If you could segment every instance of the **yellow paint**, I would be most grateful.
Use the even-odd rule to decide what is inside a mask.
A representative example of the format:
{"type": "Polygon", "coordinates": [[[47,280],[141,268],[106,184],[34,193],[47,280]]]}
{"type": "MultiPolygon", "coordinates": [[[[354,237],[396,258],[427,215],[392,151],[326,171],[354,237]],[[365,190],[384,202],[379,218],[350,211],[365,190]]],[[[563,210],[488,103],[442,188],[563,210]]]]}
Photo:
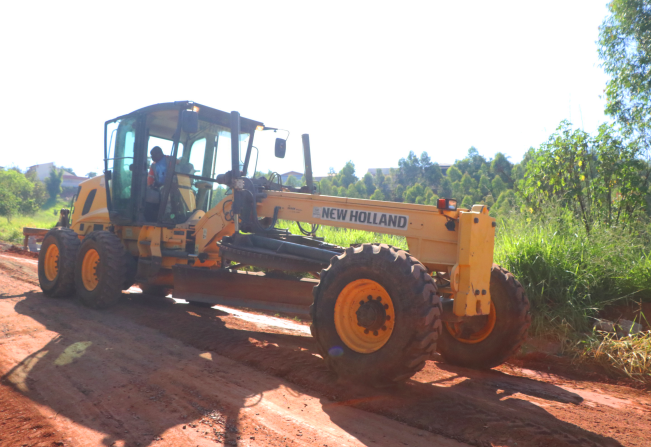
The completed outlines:
{"type": "Polygon", "coordinates": [[[51,244],[48,248],[46,252],[44,263],[44,271],[46,278],[50,281],[54,281],[57,276],[58,272],[59,250],[56,244],[51,244]]]}
{"type": "Polygon", "coordinates": [[[54,365],[59,366],[63,366],[67,365],[71,363],[75,360],[83,356],[88,348],[92,345],[92,341],[84,341],[82,342],[77,342],[67,347],[59,356],[54,362],[54,365]]]}
{"type": "Polygon", "coordinates": [[[490,279],[493,257],[495,228],[493,226],[494,219],[488,215],[488,208],[482,205],[474,205],[472,211],[461,213],[459,219],[459,237],[457,263],[453,268],[451,274],[451,284],[455,292],[453,308],[455,315],[462,316],[487,315],[490,310],[490,279]]]}
{"type": "MultiPolygon", "coordinates": [[[[334,321],[338,335],[349,348],[360,353],[371,353],[376,351],[386,344],[392,334],[395,318],[395,312],[391,298],[386,290],[377,282],[367,279],[360,279],[347,284],[337,298],[334,311],[334,321]],[[386,317],[381,327],[374,330],[370,330],[358,324],[358,311],[362,305],[371,301],[375,301],[384,308],[386,317]]],[[[380,316],[385,314],[373,314],[380,316]]]]}
{"type": "Polygon", "coordinates": [[[98,252],[94,249],[90,249],[85,253],[81,268],[82,280],[84,287],[89,291],[94,291],[98,284],[98,280],[97,269],[99,265],[100,259],[98,252]]]}
{"type": "MultiPolygon", "coordinates": [[[[454,301],[454,313],[459,316],[486,315],[490,310],[490,296],[489,287],[494,248],[495,220],[488,215],[488,208],[477,204],[470,210],[443,211],[431,206],[286,192],[266,191],[267,196],[257,207],[258,217],[272,217],[275,209],[279,208],[278,219],[340,227],[404,236],[407,241],[410,253],[426,266],[430,272],[447,272],[451,274],[451,287],[446,292],[454,301]],[[332,207],[363,212],[393,214],[407,217],[408,222],[405,228],[387,228],[356,222],[342,222],[324,219],[314,213],[314,207],[332,207]],[[454,221],[454,227],[452,231],[445,225],[454,221]]],[[[228,218],[233,196],[228,196],[208,212],[196,211],[186,223],[177,225],[175,229],[184,229],[184,235],[175,235],[173,229],[150,226],[115,226],[114,230],[124,241],[129,252],[140,257],[161,257],[162,267],[166,271],[176,264],[188,264],[187,260],[161,256],[161,249],[184,249],[188,237],[194,232],[196,250],[209,256],[203,263],[197,259],[193,262],[196,267],[218,267],[222,264],[217,242],[234,233],[234,222],[228,218]]],[[[91,230],[94,223],[109,224],[109,218],[106,206],[106,194],[104,176],[98,176],[83,183],[80,195],[76,202],[72,220],[72,227],[81,237],[91,230]],[[81,212],[85,199],[92,189],[98,189],[89,213],[81,217],[81,212]],[[86,223],[84,231],[78,226],[82,223],[86,223]]],[[[189,206],[195,199],[190,189],[182,198],[189,206]]],[[[184,175],[179,175],[179,186],[185,185],[184,175]]]]}
{"type": "Polygon", "coordinates": [[[71,222],[71,228],[81,235],[87,234],[93,230],[93,224],[100,224],[105,225],[110,223],[106,198],[105,179],[102,174],[85,181],[80,184],[81,190],[75,202],[71,222]],[[82,216],[82,212],[87,199],[92,190],[96,191],[92,204],[87,214],[82,216]],[[84,230],[79,229],[82,222],[84,225],[84,230]]]}

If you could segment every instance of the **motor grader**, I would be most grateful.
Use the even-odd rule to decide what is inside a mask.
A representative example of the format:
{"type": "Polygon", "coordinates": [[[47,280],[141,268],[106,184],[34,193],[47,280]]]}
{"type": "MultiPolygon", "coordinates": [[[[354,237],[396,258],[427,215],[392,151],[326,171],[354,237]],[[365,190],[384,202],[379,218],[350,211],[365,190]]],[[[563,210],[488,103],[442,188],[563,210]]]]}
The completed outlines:
{"type": "MultiPolygon", "coordinates": [[[[343,379],[378,384],[404,380],[416,373],[437,350],[447,363],[487,369],[502,363],[523,343],[530,320],[529,304],[521,285],[510,273],[492,262],[496,222],[484,204],[461,210],[453,199],[439,199],[437,206],[365,200],[321,195],[313,179],[309,135],[302,135],[305,184],[299,187],[284,185],[279,175],[257,175],[252,165],[260,152],[253,144],[255,135],[279,131],[260,122],[188,101],[152,105],[105,122],[104,174],[81,183],[70,211],[63,211],[58,225],[46,234],[39,254],[38,273],[41,288],[47,297],[77,297],[84,305],[99,309],[113,306],[132,285],[139,284],[145,293],[186,299],[192,303],[218,304],[264,311],[310,314],[311,331],[323,360],[343,379]],[[315,236],[318,224],[403,236],[407,239],[408,251],[382,244],[364,244],[341,248],[315,236]],[[148,186],[149,152],[155,145],[166,151],[164,182],[148,186]],[[284,221],[299,221],[302,234],[292,234],[281,226],[284,221]],[[217,159],[228,161],[217,171],[217,159]]],[[[286,157],[286,138],[272,140],[275,158],[286,157]]]]}

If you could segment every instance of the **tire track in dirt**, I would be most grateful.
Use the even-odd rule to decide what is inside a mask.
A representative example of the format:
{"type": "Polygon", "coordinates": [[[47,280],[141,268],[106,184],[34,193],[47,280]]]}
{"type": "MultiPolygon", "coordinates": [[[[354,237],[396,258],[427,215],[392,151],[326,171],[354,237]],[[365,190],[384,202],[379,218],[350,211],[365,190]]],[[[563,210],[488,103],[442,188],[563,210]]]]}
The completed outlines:
{"type": "MultiPolygon", "coordinates": [[[[152,388],[150,394],[155,397],[156,389],[169,390],[172,383],[177,396],[196,393],[218,399],[228,386],[241,388],[277,406],[247,421],[245,409],[256,398],[228,397],[231,408],[218,414],[245,430],[264,425],[274,428],[276,433],[284,433],[282,424],[274,421],[289,401],[289,418],[295,417],[293,411],[303,403],[306,409],[316,407],[327,416],[329,425],[319,426],[323,421],[303,420],[290,427],[303,430],[291,439],[322,446],[320,437],[332,427],[366,445],[417,445],[433,434],[443,435],[427,442],[442,443],[448,438],[474,445],[650,445],[651,400],[642,392],[622,387],[572,380],[507,366],[487,372],[472,371],[431,362],[408,383],[392,389],[371,390],[340,383],[325,368],[315,349],[312,339],[297,332],[248,322],[214,309],[204,309],[128,293],[118,306],[104,313],[91,311],[73,303],[48,300],[40,294],[33,294],[15,305],[15,310],[43,320],[48,329],[66,337],[79,331],[87,338],[99,337],[109,351],[138,341],[139,349],[134,353],[120,348],[118,359],[103,351],[96,361],[119,365],[113,374],[119,377],[132,375],[131,363],[139,366],[143,356],[160,369],[160,379],[150,381],[160,388],[152,388]],[[183,387],[177,373],[167,373],[169,365],[161,366],[158,358],[151,358],[154,352],[169,362],[179,349],[194,352],[187,370],[192,386],[183,387]],[[394,421],[403,422],[397,432],[385,431],[394,421]],[[52,313],[60,314],[64,308],[71,314],[52,317],[52,313]],[[198,352],[203,358],[196,366],[198,352]],[[260,386],[252,387],[252,377],[260,386]],[[278,394],[281,384],[286,391],[278,394]],[[220,370],[213,370],[217,361],[220,370]],[[254,367],[253,372],[242,364],[254,367]]],[[[151,422],[163,416],[140,409],[142,416],[160,432],[167,424],[151,422]]],[[[120,387],[121,394],[147,389],[148,381],[120,387]]],[[[80,389],[92,390],[99,377],[91,376],[80,389]]],[[[266,442],[288,442],[277,434],[266,442]]],[[[185,406],[179,413],[202,414],[195,408],[193,413],[185,406]]],[[[209,401],[202,401],[201,408],[214,410],[209,401]]],[[[175,360],[178,364],[188,363],[184,357],[175,360]]],[[[330,445],[340,445],[344,438],[339,438],[330,445]]],[[[104,426],[105,433],[113,433],[113,428],[104,426]]],[[[93,391],[86,400],[96,401],[93,391]]]]}
{"type": "MultiPolygon", "coordinates": [[[[551,377],[547,382],[507,374],[502,371],[475,371],[432,362],[411,381],[394,389],[378,390],[361,389],[339,383],[324,366],[310,337],[284,334],[282,330],[265,329],[211,309],[188,308],[135,295],[127,298],[135,307],[117,308],[112,311],[139,324],[158,329],[174,338],[207,351],[215,352],[321,393],[342,405],[351,406],[380,414],[418,428],[475,445],[602,445],[649,445],[651,438],[648,427],[651,417],[648,406],[626,399],[628,406],[616,409],[558,386],[551,377]]],[[[648,403],[641,392],[629,390],[648,403]]]]}
{"type": "MultiPolygon", "coordinates": [[[[212,352],[203,351],[166,336],[158,330],[137,324],[120,312],[132,313],[139,308],[127,299],[115,309],[118,313],[93,311],[68,300],[50,300],[26,286],[12,294],[3,293],[0,299],[0,324],[9,328],[0,345],[0,372],[5,383],[31,400],[48,422],[67,436],[64,443],[74,445],[216,445],[368,445],[459,446],[457,442],[351,407],[333,405],[328,399],[309,392],[298,386],[212,352]]],[[[21,434],[16,432],[14,440],[22,441],[21,434]]],[[[141,307],[142,311],[151,312],[153,308],[141,307]]]]}

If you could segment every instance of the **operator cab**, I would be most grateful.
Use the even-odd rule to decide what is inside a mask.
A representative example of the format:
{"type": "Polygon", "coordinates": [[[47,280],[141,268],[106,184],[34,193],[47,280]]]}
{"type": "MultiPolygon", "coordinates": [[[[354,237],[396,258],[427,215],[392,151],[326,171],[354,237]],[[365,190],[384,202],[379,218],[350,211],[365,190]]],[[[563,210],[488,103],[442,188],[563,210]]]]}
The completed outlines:
{"type": "Polygon", "coordinates": [[[105,123],[105,171],[108,184],[106,190],[111,222],[119,224],[154,223],[174,225],[183,223],[212,208],[225,196],[227,188],[217,183],[216,178],[217,174],[228,172],[234,166],[239,166],[239,170],[247,173],[255,130],[264,128],[263,123],[240,117],[239,147],[246,150],[244,161],[238,153],[237,164],[232,162],[232,148],[229,113],[191,102],[179,102],[158,104],[143,108],[105,123]],[[159,162],[157,169],[152,169],[151,150],[157,146],[161,148],[164,156],[159,162]]]}

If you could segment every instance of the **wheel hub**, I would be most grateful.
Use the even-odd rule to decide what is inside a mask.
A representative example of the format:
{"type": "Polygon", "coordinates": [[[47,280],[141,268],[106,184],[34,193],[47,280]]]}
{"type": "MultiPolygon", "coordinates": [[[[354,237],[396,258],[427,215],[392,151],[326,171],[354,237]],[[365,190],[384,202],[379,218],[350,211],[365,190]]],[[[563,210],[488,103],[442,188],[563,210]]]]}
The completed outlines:
{"type": "Polygon", "coordinates": [[[377,331],[383,328],[386,330],[385,322],[387,314],[379,296],[374,300],[372,296],[368,294],[367,301],[361,301],[358,310],[356,311],[357,321],[358,325],[370,331],[377,331]]]}
{"type": "Polygon", "coordinates": [[[372,353],[383,347],[389,340],[393,331],[396,317],[393,301],[387,291],[381,284],[369,279],[358,279],[348,284],[339,294],[335,305],[334,320],[337,333],[345,345],[359,353],[372,353]]]}

